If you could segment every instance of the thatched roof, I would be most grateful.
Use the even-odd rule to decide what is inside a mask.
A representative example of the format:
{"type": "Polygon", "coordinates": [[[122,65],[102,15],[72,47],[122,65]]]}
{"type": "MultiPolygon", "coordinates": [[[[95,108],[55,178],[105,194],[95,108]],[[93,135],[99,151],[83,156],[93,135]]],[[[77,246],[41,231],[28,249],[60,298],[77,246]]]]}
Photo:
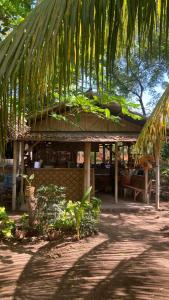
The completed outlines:
{"type": "Polygon", "coordinates": [[[111,142],[134,142],[138,139],[136,134],[120,135],[116,133],[98,132],[99,133],[89,132],[40,132],[33,132],[23,137],[18,138],[19,141],[23,140],[26,141],[48,141],[69,142],[98,142],[102,143],[111,142]]]}

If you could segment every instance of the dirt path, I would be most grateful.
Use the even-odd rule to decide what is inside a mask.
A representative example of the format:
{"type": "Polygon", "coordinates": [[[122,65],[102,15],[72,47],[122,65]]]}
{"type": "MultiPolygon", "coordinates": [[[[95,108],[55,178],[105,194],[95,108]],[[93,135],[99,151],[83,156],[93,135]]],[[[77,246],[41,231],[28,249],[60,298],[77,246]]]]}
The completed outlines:
{"type": "Polygon", "coordinates": [[[101,220],[100,235],[79,242],[71,243],[70,242],[57,244],[56,243],[32,245],[15,245],[11,247],[0,243],[0,299],[49,300],[59,299],[72,300],[80,299],[87,300],[99,300],[110,299],[119,300],[123,299],[128,300],[169,300],[169,237],[164,235],[160,228],[169,224],[169,211],[158,212],[130,213],[102,214],[101,220]]]}

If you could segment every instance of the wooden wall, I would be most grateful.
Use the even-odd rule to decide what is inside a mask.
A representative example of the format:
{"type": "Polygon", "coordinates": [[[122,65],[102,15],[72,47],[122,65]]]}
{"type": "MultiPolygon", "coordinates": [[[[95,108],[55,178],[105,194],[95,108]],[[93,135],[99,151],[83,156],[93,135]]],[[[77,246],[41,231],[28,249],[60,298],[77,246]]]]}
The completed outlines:
{"type": "MultiPolygon", "coordinates": [[[[47,169],[43,168],[41,169],[31,169],[26,173],[30,174],[34,173],[35,177],[35,178],[32,185],[36,187],[36,189],[41,185],[46,185],[53,184],[66,187],[66,195],[68,200],[79,200],[83,196],[84,186],[84,169],[82,168],[55,168],[47,169]]],[[[93,188],[93,194],[94,192],[94,169],[91,169],[91,185],[93,188]]]]}
{"type": "Polygon", "coordinates": [[[70,120],[70,122],[66,122],[62,120],[55,120],[54,118],[50,117],[46,118],[41,121],[40,120],[33,126],[32,127],[32,131],[85,131],[89,131],[95,132],[99,131],[104,132],[140,132],[141,128],[141,126],[125,120],[121,120],[117,123],[113,122],[112,121],[99,118],[95,115],[90,113],[81,113],[80,116],[80,120],[78,124],[73,117],[69,115],[65,116],[70,120]],[[76,125],[71,124],[76,123],[76,125]]]}

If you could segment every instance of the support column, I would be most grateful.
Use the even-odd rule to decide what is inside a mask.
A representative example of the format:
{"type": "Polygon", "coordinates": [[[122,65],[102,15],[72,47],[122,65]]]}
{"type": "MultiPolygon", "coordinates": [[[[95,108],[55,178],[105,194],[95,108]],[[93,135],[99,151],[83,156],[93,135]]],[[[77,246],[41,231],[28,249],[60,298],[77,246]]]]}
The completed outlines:
{"type": "Polygon", "coordinates": [[[105,165],[105,155],[106,157],[105,153],[106,155],[105,151],[106,149],[105,148],[105,144],[103,144],[103,162],[105,165]]]}
{"type": "Polygon", "coordinates": [[[118,203],[118,143],[115,143],[115,203],[118,203]]]}
{"type": "Polygon", "coordinates": [[[159,209],[160,197],[160,156],[159,151],[156,155],[156,209],[159,209]]]}
{"type": "Polygon", "coordinates": [[[24,146],[25,146],[23,141],[21,142],[20,143],[20,169],[21,179],[20,194],[22,203],[23,203],[24,195],[24,180],[22,175],[24,174],[24,146]]]}
{"type": "Polygon", "coordinates": [[[110,144],[109,148],[110,146],[110,164],[112,164],[112,144],[110,144]]]}
{"type": "Polygon", "coordinates": [[[15,211],[16,209],[16,183],[17,169],[18,153],[18,145],[17,141],[14,141],[13,144],[13,170],[12,185],[12,211],[15,211]]]}
{"type": "Polygon", "coordinates": [[[94,155],[94,167],[96,167],[97,159],[97,152],[95,150],[94,155]]]}
{"type": "Polygon", "coordinates": [[[148,168],[146,168],[144,169],[145,177],[145,192],[144,199],[147,204],[149,204],[149,200],[148,185],[148,168]]]}
{"type": "Polygon", "coordinates": [[[84,149],[84,192],[86,192],[89,188],[91,184],[90,183],[90,159],[91,147],[91,143],[89,142],[85,142],[84,149]]]}

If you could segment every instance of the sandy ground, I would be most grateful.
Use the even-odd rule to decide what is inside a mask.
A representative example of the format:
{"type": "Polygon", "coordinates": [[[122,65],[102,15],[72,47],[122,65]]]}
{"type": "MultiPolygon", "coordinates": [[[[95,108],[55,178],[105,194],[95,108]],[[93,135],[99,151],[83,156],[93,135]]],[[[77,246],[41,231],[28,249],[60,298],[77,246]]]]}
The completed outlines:
{"type": "Polygon", "coordinates": [[[69,300],[80,299],[102,300],[107,299],[122,300],[160,300],[169,299],[169,231],[161,231],[160,229],[169,224],[169,211],[165,205],[165,209],[161,211],[140,211],[136,212],[119,210],[115,212],[103,212],[101,216],[100,234],[78,242],[41,242],[37,244],[32,243],[25,245],[16,243],[12,245],[0,242],[0,299],[48,300],[61,299],[69,300]]]}

